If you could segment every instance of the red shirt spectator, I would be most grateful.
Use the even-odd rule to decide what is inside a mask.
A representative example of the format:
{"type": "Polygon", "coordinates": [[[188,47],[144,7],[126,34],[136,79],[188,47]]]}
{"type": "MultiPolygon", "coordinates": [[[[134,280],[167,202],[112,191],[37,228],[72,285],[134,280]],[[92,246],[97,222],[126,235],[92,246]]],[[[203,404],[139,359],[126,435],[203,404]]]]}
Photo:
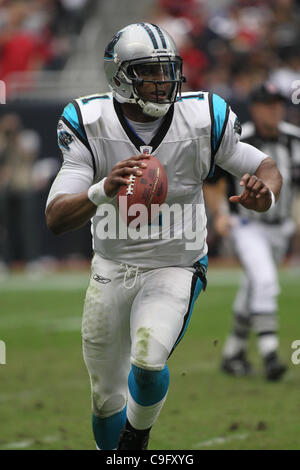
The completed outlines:
{"type": "Polygon", "coordinates": [[[22,31],[18,31],[3,41],[1,49],[0,75],[0,79],[5,81],[7,86],[7,92],[9,92],[9,74],[16,72],[25,72],[31,70],[39,69],[41,65],[48,61],[51,55],[50,51],[47,46],[34,35],[30,33],[22,31]]]}

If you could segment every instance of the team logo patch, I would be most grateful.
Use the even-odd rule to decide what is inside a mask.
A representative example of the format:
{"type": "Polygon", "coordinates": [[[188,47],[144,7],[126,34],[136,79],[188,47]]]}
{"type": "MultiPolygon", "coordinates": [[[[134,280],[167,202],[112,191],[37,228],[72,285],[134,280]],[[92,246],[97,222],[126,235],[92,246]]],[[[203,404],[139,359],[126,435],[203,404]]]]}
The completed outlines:
{"type": "Polygon", "coordinates": [[[107,284],[107,283],[111,282],[111,279],[103,277],[103,276],[97,274],[96,273],[93,277],[94,280],[98,282],[103,284],[107,284]]]}
{"type": "Polygon", "coordinates": [[[115,34],[110,42],[107,46],[105,50],[104,58],[110,60],[112,60],[114,57],[114,49],[122,34],[122,31],[119,31],[119,32],[115,34]]]}
{"type": "Polygon", "coordinates": [[[234,124],[234,131],[239,135],[241,135],[242,131],[241,123],[240,122],[238,118],[236,118],[234,124]]]}
{"type": "Polygon", "coordinates": [[[67,150],[70,150],[70,145],[74,139],[73,138],[73,137],[69,132],[65,131],[60,131],[58,135],[58,140],[59,146],[67,150]]]}

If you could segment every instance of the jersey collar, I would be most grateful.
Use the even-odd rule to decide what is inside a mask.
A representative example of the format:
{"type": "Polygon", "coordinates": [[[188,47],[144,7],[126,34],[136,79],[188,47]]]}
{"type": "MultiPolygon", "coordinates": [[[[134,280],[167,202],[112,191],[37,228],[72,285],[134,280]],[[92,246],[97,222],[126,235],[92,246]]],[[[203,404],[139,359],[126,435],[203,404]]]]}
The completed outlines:
{"type": "MultiPolygon", "coordinates": [[[[113,101],[115,111],[122,126],[125,132],[130,140],[135,146],[140,153],[140,146],[146,146],[144,141],[137,135],[129,124],[125,117],[120,104],[115,98],[113,101]]],[[[161,143],[168,131],[170,127],[173,118],[174,110],[174,105],[172,105],[166,115],[164,120],[149,144],[147,146],[151,146],[153,151],[155,151],[161,143]]]]}

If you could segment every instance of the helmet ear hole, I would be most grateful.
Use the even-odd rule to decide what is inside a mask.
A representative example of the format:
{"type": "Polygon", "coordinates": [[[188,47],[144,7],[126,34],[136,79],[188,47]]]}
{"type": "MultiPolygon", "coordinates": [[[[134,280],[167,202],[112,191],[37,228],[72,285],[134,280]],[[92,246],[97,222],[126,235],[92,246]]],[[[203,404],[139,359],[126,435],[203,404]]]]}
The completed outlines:
{"type": "Polygon", "coordinates": [[[115,85],[119,87],[121,85],[120,81],[116,78],[114,76],[114,83],[117,84],[115,85]]]}

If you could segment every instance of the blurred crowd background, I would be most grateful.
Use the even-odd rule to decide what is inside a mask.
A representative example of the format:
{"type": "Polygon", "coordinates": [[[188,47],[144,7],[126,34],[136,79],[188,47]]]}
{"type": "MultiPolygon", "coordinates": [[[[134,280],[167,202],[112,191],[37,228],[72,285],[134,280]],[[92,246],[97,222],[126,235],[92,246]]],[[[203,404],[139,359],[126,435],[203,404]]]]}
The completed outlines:
{"type": "MultiPolygon", "coordinates": [[[[56,143],[56,125],[62,110],[69,100],[82,95],[108,91],[102,65],[104,48],[114,33],[125,25],[140,21],[149,21],[160,25],[174,37],[184,62],[184,74],[187,79],[186,90],[211,90],[227,100],[242,122],[249,118],[248,97],[253,87],[267,80],[273,83],[286,98],[286,120],[300,127],[299,105],[292,96],[300,97],[300,72],[300,0],[133,0],[121,2],[114,0],[0,0],[0,80],[5,83],[6,95],[0,86],[0,270],[3,275],[11,269],[18,268],[34,273],[63,261],[71,263],[84,262],[91,257],[90,227],[86,227],[74,233],[53,237],[45,226],[44,208],[49,188],[61,164],[61,155],[56,143]]],[[[222,256],[221,244],[211,236],[212,244],[211,255],[222,256]]],[[[291,255],[297,258],[300,254],[292,250],[291,255]]]]}

